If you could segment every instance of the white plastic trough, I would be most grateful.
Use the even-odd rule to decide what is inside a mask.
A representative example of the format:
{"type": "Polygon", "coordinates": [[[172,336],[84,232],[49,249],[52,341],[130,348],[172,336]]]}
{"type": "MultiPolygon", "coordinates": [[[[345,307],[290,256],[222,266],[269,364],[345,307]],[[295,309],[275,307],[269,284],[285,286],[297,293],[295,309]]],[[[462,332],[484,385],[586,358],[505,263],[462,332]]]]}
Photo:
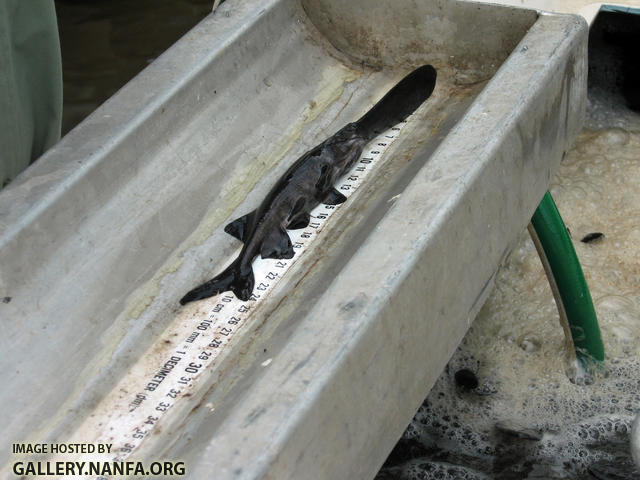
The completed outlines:
{"type": "MultiPolygon", "coordinates": [[[[459,1],[236,0],[223,4],[0,193],[0,302],[2,477],[12,476],[13,442],[123,441],[137,442],[129,459],[185,461],[188,478],[370,478],[375,474],[463,336],[490,289],[498,265],[530,219],[561,156],[580,127],[585,107],[587,25],[578,17],[459,1]],[[177,300],[188,290],[217,272],[235,253],[239,242],[223,232],[223,225],[254,208],[276,180],[299,155],[366,111],[383,93],[414,66],[433,63],[439,74],[436,90],[388,148],[360,188],[332,216],[280,282],[233,329],[233,335],[139,440],[129,426],[107,438],[97,420],[153,406],[150,400],[134,401],[157,373],[220,300],[212,299],[180,307],[177,300]]],[[[179,360],[161,385],[176,384],[188,364],[179,360]]],[[[210,343],[222,328],[215,324],[200,332],[210,343]]]]}

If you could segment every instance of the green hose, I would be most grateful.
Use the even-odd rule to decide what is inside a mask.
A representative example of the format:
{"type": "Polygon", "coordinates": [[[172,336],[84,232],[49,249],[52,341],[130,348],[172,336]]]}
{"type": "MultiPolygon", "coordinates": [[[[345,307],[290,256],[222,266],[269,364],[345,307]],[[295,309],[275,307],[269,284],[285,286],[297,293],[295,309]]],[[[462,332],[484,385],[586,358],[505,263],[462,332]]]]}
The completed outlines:
{"type": "Polygon", "coordinates": [[[590,293],[572,243],[564,223],[549,192],[546,192],[531,220],[529,231],[535,244],[548,277],[567,338],[572,341],[578,361],[587,372],[593,372],[594,367],[601,367],[605,357],[600,330],[590,293]]]}

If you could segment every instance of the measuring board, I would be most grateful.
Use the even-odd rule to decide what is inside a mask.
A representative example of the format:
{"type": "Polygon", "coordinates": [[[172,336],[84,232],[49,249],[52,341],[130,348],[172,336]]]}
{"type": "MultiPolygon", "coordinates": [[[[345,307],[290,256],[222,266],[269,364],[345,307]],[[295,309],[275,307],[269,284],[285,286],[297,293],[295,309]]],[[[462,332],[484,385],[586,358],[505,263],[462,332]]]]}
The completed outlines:
{"type": "MultiPolygon", "coordinates": [[[[171,346],[158,344],[167,341],[161,339],[149,348],[139,361],[131,367],[127,374],[101,402],[65,443],[111,444],[110,452],[93,454],[86,457],[93,462],[121,462],[127,459],[171,410],[175,404],[191,394],[202,372],[213,367],[225,348],[233,342],[234,337],[248,322],[256,308],[311,244],[336,210],[349,203],[338,205],[320,204],[310,212],[312,219],[306,228],[288,232],[295,250],[294,258],[280,260],[256,258],[253,263],[255,286],[251,297],[247,302],[237,299],[232,292],[225,292],[199,302],[212,306],[207,313],[189,318],[181,314],[162,335],[163,339],[172,338],[171,346]]],[[[407,119],[370,141],[352,168],[334,186],[347,197],[359,188],[390,145],[411,118],[407,119]]],[[[91,475],[76,478],[108,478],[101,476],[91,475]]],[[[50,462],[59,460],[53,457],[50,462]]]]}

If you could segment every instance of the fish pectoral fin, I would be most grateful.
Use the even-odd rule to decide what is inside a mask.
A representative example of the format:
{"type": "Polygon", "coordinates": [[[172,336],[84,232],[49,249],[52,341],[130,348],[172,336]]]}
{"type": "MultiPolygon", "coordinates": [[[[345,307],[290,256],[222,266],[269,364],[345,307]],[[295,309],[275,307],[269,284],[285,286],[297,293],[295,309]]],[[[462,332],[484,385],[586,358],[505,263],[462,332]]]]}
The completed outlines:
{"type": "Polygon", "coordinates": [[[310,214],[306,212],[301,212],[293,218],[287,226],[287,228],[293,230],[305,228],[309,225],[310,221],[310,214]]]}
{"type": "Polygon", "coordinates": [[[233,236],[244,243],[248,234],[247,224],[253,221],[253,218],[256,214],[255,210],[237,219],[225,226],[224,231],[229,234],[233,236]]]}
{"type": "Polygon", "coordinates": [[[345,202],[347,199],[346,197],[334,188],[332,188],[321,201],[323,203],[329,205],[337,205],[345,202]]]}
{"type": "Polygon", "coordinates": [[[279,229],[274,229],[270,234],[266,236],[261,245],[261,257],[264,259],[268,258],[275,259],[291,259],[294,255],[294,250],[290,239],[287,233],[279,229]]]}

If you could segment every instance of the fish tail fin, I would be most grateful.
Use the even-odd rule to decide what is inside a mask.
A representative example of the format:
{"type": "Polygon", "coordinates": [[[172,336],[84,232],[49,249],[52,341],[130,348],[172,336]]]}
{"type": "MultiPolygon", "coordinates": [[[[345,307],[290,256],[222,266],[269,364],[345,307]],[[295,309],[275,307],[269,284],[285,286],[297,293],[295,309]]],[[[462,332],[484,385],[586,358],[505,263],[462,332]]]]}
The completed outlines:
{"type": "Polygon", "coordinates": [[[251,267],[246,271],[240,268],[239,258],[217,276],[195,288],[190,291],[180,300],[180,304],[183,305],[189,302],[207,298],[226,291],[231,291],[241,300],[245,301],[249,299],[253,291],[254,283],[254,275],[251,267]]]}
{"type": "Polygon", "coordinates": [[[431,65],[422,65],[407,75],[398,83],[364,115],[356,122],[358,134],[364,138],[371,139],[406,119],[412,113],[428,98],[434,90],[437,76],[436,71],[431,65]]]}

